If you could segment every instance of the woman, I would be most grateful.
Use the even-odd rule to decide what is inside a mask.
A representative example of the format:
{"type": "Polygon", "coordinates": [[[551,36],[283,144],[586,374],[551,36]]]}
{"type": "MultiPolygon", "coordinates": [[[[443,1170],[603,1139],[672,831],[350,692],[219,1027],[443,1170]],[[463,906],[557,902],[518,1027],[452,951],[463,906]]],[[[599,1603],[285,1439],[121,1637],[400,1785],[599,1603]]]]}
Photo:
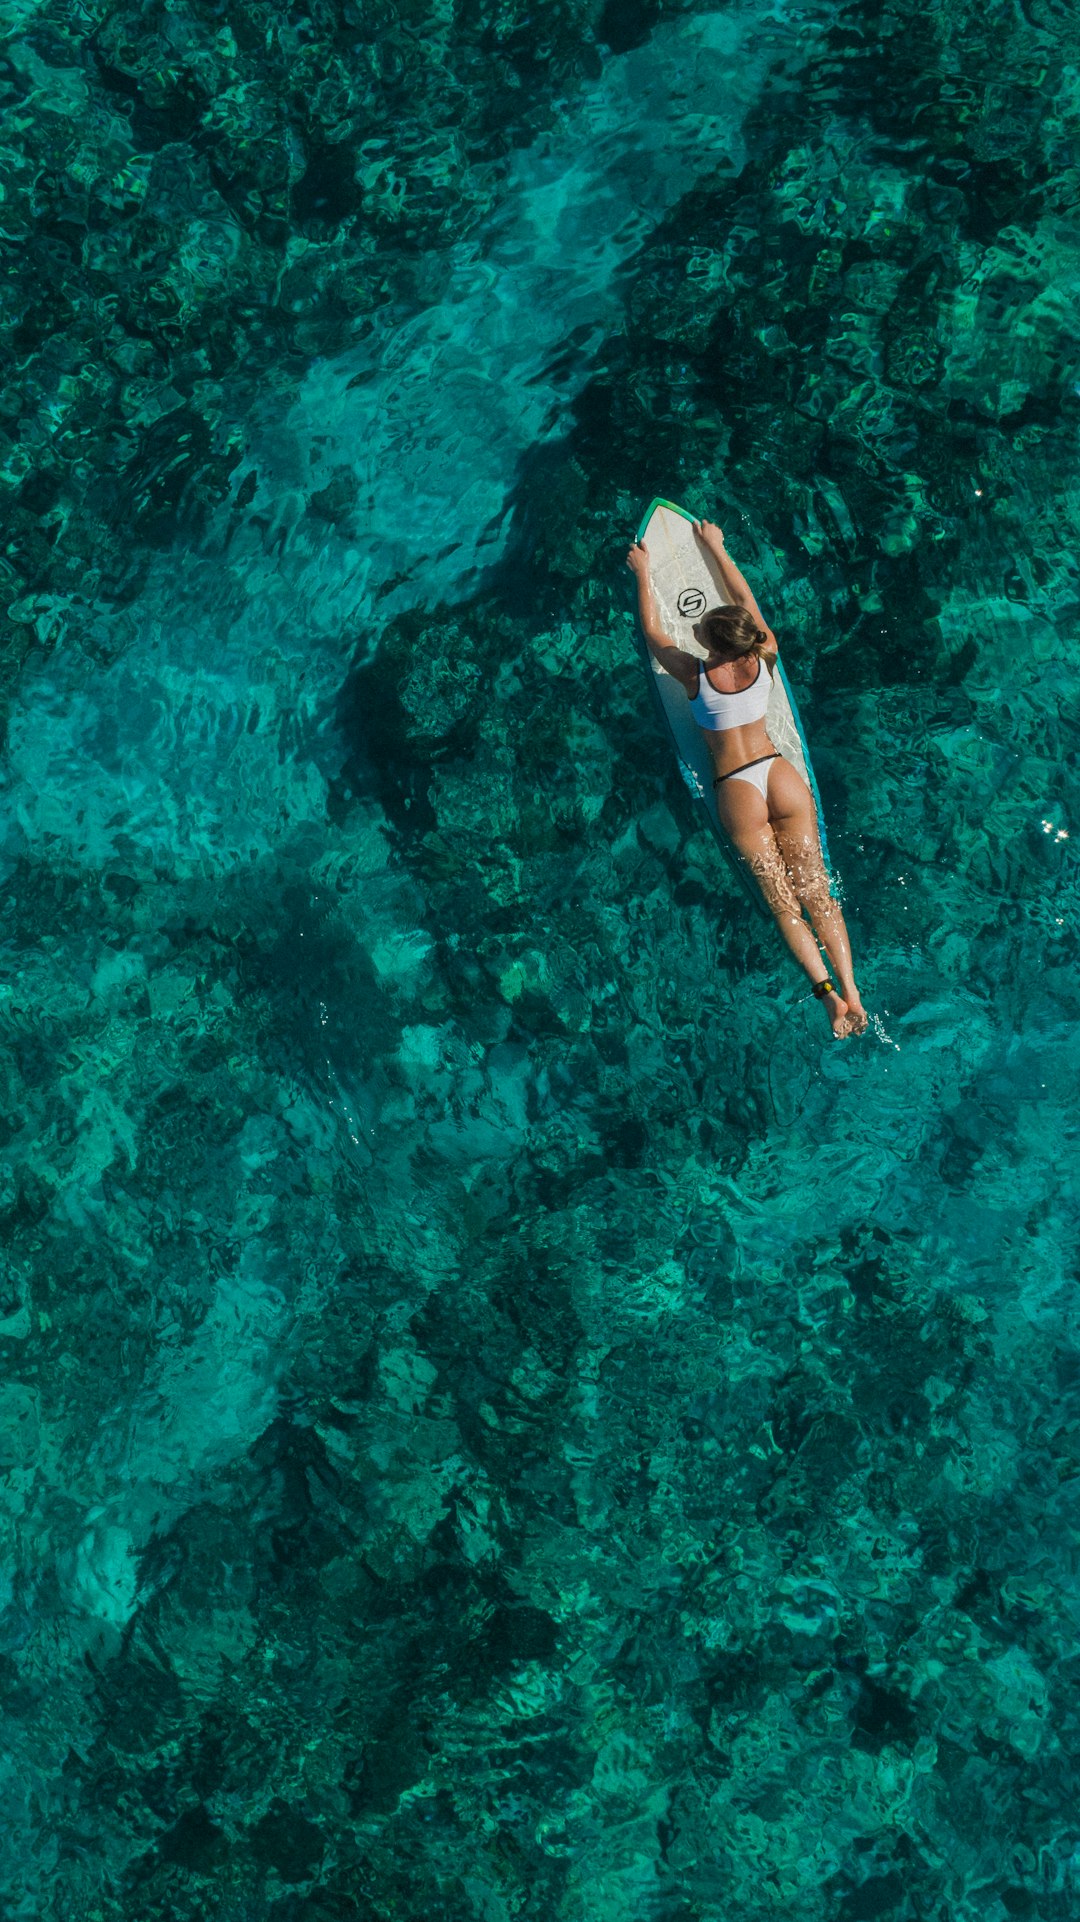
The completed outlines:
{"type": "Polygon", "coordinates": [[[678,648],[663,631],[649,575],[649,559],[644,543],[634,542],[626,561],[637,577],[641,625],[654,658],[685,686],[695,720],[704,731],[715,770],[714,784],[720,821],[754,875],[786,943],[823,1003],[836,1038],[863,1033],[869,1023],[853,977],[850,946],[841,908],[830,892],[822,857],[813,798],[807,784],[769,740],[764,719],[778,646],[746,581],[725,551],[721,528],[707,521],[693,523],[695,534],[714,559],[732,605],[713,608],[693,628],[694,638],[709,651],[704,662],[678,648]],[[818,942],[829,956],[833,974],[824,974],[818,942]]]}

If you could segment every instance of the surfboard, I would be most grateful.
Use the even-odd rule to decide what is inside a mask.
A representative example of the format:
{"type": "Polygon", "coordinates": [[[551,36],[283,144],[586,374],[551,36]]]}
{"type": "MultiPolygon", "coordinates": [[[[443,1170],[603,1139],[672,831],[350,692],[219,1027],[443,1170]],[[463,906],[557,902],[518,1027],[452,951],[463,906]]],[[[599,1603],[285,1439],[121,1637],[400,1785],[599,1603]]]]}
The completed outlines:
{"type": "MultiPolygon", "coordinates": [[[[643,514],[636,537],[648,547],[653,588],[664,629],[676,646],[702,659],[706,652],[694,639],[692,628],[708,608],[729,602],[715,561],[693,532],[693,516],[676,504],[656,497],[643,514]]],[[[729,863],[763,916],[769,913],[761,895],[720,822],[713,785],[713,767],[702,731],[694,720],[685,687],[655,661],[639,628],[637,632],[663,722],[675,749],[683,779],[697,809],[702,812],[729,863]]],[[[823,812],[804,732],[782,662],[776,661],[765,722],[770,740],[808,784],[815,804],[823,858],[832,883],[823,812]]]]}

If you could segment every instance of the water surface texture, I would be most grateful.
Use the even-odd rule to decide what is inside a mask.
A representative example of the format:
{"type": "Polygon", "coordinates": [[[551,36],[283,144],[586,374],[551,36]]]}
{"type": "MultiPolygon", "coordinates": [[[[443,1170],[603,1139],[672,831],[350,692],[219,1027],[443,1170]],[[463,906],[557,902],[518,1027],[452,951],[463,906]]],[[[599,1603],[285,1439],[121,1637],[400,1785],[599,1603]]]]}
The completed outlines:
{"type": "Polygon", "coordinates": [[[312,0],[311,6],[3,3],[4,479],[0,1392],[1,1922],[989,1922],[1080,1914],[1080,1209],[1077,1190],[1080,411],[1080,24],[1060,0],[808,0],[624,0],[312,0]],[[719,519],[778,636],[810,739],[873,1031],[842,1046],[695,820],[657,724],[635,642],[626,540],[657,492],[719,519]]]}

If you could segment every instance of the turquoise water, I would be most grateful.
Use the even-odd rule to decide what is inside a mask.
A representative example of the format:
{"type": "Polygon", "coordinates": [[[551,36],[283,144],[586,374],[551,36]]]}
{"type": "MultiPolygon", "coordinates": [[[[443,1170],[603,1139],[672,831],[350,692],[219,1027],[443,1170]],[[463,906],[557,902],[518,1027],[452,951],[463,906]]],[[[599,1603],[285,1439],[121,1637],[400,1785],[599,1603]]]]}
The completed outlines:
{"type": "Polygon", "coordinates": [[[6,197],[4,929],[0,1916],[61,1922],[421,1922],[1003,1921],[1080,1913],[1078,1717],[1077,868],[1080,371],[1076,16],[1060,4],[593,5],[584,0],[264,7],[6,5],[6,197]],[[872,1033],[842,1046],[696,822],[656,722],[634,639],[626,541],[654,493],[717,517],[777,633],[811,744],[872,1033]]]}

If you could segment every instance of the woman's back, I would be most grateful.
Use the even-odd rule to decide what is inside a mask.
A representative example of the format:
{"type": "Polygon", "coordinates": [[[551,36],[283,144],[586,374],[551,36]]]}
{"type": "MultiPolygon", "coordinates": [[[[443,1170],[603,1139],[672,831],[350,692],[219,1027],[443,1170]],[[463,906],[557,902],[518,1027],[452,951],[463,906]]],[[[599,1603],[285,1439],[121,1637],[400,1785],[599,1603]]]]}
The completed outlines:
{"type": "Polygon", "coordinates": [[[765,662],[759,655],[756,670],[748,681],[741,680],[749,663],[743,662],[700,664],[697,689],[689,701],[697,723],[709,732],[724,732],[763,720],[768,706],[771,678],[765,662]],[[731,682],[738,673],[739,681],[732,688],[717,684],[718,673],[731,682]]]}

